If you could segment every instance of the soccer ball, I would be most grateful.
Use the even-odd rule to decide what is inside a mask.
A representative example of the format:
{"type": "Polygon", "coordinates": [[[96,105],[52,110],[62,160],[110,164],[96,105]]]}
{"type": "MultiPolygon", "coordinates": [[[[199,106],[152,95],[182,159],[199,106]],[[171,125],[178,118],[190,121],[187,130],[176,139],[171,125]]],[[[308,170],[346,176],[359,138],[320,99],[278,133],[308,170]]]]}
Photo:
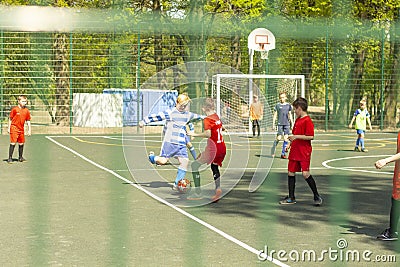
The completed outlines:
{"type": "Polygon", "coordinates": [[[178,183],[178,191],[181,193],[187,193],[189,192],[191,188],[191,184],[190,180],[189,180],[185,178],[183,179],[181,179],[178,183]]]}

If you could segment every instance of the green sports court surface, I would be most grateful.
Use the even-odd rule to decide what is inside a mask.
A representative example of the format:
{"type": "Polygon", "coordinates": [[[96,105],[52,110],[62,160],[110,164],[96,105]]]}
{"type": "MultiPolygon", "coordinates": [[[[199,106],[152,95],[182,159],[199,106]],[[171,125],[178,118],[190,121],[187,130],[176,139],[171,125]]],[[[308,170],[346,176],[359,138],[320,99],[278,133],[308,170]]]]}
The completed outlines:
{"type": "MultiPolygon", "coordinates": [[[[377,241],[375,236],[388,226],[393,163],[378,172],[373,165],[377,159],[396,153],[396,133],[366,133],[367,154],[353,151],[356,136],[354,131],[329,133],[315,133],[311,170],[324,201],[322,207],[314,207],[311,192],[301,175],[297,174],[296,192],[297,204],[281,206],[277,203],[287,192],[286,159],[275,158],[266,179],[256,192],[249,193],[249,185],[255,171],[267,171],[269,165],[256,164],[271,159],[261,146],[271,146],[270,142],[239,136],[228,140],[229,157],[241,150],[241,141],[249,145],[245,169],[228,163],[221,168],[223,179],[234,178],[237,183],[218,203],[189,207],[178,200],[184,196],[172,192],[168,183],[173,181],[175,170],[174,162],[170,165],[157,167],[150,165],[142,152],[135,154],[135,144],[123,140],[122,135],[67,135],[57,136],[35,135],[28,138],[24,154],[28,162],[7,164],[8,136],[0,136],[1,153],[3,161],[1,165],[0,213],[1,217],[0,266],[396,266],[400,258],[400,242],[377,241]],[[130,171],[128,166],[135,166],[137,172],[130,171]]],[[[146,150],[153,149],[158,152],[160,144],[147,138],[146,150]]],[[[201,174],[205,183],[213,182],[208,168],[201,174]]],[[[202,146],[201,140],[197,140],[196,146],[202,146]]],[[[133,141],[142,137],[131,136],[133,141]]]]}

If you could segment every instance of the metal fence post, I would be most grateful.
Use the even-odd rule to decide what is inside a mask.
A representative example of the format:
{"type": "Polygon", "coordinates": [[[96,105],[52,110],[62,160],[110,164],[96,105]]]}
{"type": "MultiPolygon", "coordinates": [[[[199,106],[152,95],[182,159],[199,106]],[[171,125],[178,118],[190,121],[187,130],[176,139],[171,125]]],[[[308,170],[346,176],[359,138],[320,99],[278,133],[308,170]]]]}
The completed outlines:
{"type": "Polygon", "coordinates": [[[0,113],[1,111],[0,118],[0,135],[2,134],[3,130],[3,122],[4,116],[3,118],[4,112],[4,91],[3,87],[4,75],[4,65],[5,61],[4,48],[4,35],[3,30],[0,30],[0,40],[1,38],[0,45],[0,60],[1,64],[0,73],[0,106],[1,104],[0,113]]]}
{"type": "Polygon", "coordinates": [[[381,51],[381,85],[380,104],[381,108],[380,121],[380,130],[383,130],[384,122],[384,114],[385,110],[384,103],[383,98],[384,100],[384,88],[385,80],[384,82],[385,76],[384,69],[385,61],[384,57],[385,55],[384,51],[385,37],[385,30],[386,29],[382,28],[381,51]]]}
{"type": "Polygon", "coordinates": [[[329,111],[329,66],[328,68],[329,60],[329,36],[328,29],[327,27],[326,36],[326,47],[325,66],[325,74],[326,72],[325,79],[325,131],[329,130],[328,129],[329,111]]]}
{"type": "MultiPolygon", "coordinates": [[[[136,96],[137,102],[137,132],[139,132],[140,113],[140,65],[141,55],[140,48],[141,50],[140,41],[140,28],[138,32],[137,43],[138,47],[137,48],[137,63],[136,80],[137,98],[136,96]]],[[[140,27],[140,24],[139,25],[140,27]]]]}
{"type": "Polygon", "coordinates": [[[70,83],[69,89],[70,95],[70,106],[69,108],[70,120],[69,126],[70,124],[70,134],[72,134],[73,118],[73,114],[72,110],[73,104],[73,73],[72,69],[73,65],[73,35],[71,31],[70,36],[70,75],[69,79],[70,83]]]}

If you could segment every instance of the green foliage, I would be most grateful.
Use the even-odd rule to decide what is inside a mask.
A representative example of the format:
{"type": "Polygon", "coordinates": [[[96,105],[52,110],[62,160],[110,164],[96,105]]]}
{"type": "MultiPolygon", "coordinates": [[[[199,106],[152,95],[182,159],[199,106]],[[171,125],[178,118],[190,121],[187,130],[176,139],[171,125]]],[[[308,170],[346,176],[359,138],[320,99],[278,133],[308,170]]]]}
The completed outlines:
{"type": "Polygon", "coordinates": [[[400,1],[396,0],[354,0],[354,17],[362,20],[366,20],[374,22],[378,22],[391,21],[395,20],[398,16],[398,12],[400,7],[400,1]]]}
{"type": "MultiPolygon", "coordinates": [[[[274,33],[277,39],[277,48],[270,52],[269,74],[304,74],[307,78],[307,96],[313,105],[329,105],[330,116],[345,124],[358,98],[364,96],[371,100],[370,106],[374,110],[383,110],[379,99],[382,95],[380,81],[382,69],[398,65],[399,55],[395,54],[396,27],[394,22],[398,20],[400,0],[358,0],[354,1],[310,0],[233,0],[229,1],[213,0],[203,1],[185,0],[168,1],[110,0],[73,0],[42,1],[0,0],[0,4],[11,5],[36,5],[78,8],[95,8],[104,12],[104,27],[97,28],[93,31],[66,33],[70,38],[65,56],[72,59],[71,70],[72,92],[100,92],[107,88],[135,88],[137,81],[143,82],[160,70],[178,64],[196,60],[206,60],[233,66],[246,74],[248,68],[247,37],[253,28],[266,27],[274,33]],[[387,32],[382,52],[382,29],[387,32]]],[[[54,104],[53,92],[57,90],[54,80],[55,75],[53,66],[50,62],[52,37],[46,34],[6,32],[3,40],[5,55],[4,72],[7,77],[2,81],[5,94],[11,96],[20,92],[34,94],[51,109],[54,104]]],[[[263,73],[267,63],[256,56],[255,73],[263,73]]],[[[14,102],[10,96],[6,104],[14,102]]],[[[198,93],[202,88],[192,88],[198,93]]]]}

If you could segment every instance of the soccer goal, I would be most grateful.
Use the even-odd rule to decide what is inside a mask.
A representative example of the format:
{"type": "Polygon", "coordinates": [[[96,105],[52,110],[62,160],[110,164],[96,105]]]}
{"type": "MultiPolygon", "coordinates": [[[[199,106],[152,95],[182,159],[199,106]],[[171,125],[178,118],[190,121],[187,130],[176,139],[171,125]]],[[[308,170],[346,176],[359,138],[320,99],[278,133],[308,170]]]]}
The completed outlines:
{"type": "Polygon", "coordinates": [[[269,75],[247,74],[217,74],[212,77],[212,97],[216,99],[217,107],[216,105],[217,112],[220,116],[225,126],[231,133],[235,132],[242,133],[250,133],[252,130],[251,122],[249,118],[249,107],[253,100],[253,95],[259,95],[259,101],[263,104],[264,110],[264,116],[261,122],[261,128],[264,133],[272,130],[272,119],[274,107],[279,102],[279,93],[284,91],[287,95],[290,104],[299,96],[305,97],[305,79],[304,75],[269,75]]]}

